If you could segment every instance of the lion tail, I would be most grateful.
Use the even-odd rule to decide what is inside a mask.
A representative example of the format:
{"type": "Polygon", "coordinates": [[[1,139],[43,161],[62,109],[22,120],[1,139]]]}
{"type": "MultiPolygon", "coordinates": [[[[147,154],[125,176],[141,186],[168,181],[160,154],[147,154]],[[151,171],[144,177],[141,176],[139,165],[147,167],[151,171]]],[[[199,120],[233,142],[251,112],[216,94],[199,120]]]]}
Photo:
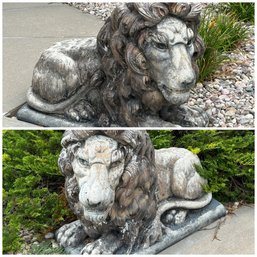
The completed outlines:
{"type": "Polygon", "coordinates": [[[167,200],[163,201],[158,205],[157,216],[160,218],[163,213],[168,210],[176,208],[195,209],[199,209],[204,207],[210,203],[212,199],[212,193],[206,193],[201,197],[194,200],[179,199],[175,198],[171,200],[167,200]]]}
{"type": "Polygon", "coordinates": [[[30,107],[39,111],[46,113],[63,113],[65,108],[69,107],[70,105],[79,99],[81,99],[77,97],[83,95],[89,91],[89,87],[83,86],[79,88],[79,89],[76,93],[67,99],[61,102],[57,103],[49,103],[44,100],[34,93],[32,87],[29,88],[27,94],[27,102],[30,107]]]}

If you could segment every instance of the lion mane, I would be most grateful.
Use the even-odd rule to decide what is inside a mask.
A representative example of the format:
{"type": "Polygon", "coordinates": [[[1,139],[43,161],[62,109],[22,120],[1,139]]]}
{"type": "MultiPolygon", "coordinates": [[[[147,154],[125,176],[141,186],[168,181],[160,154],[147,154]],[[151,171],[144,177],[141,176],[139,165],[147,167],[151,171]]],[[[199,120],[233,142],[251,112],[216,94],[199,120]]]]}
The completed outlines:
{"type": "Polygon", "coordinates": [[[101,135],[112,138],[118,142],[119,146],[123,148],[125,152],[125,164],[123,173],[120,178],[120,181],[115,193],[115,201],[109,214],[108,224],[115,227],[124,225],[129,220],[142,220],[143,224],[146,224],[152,220],[156,214],[156,208],[157,202],[155,194],[155,191],[157,180],[154,163],[154,149],[149,137],[146,132],[138,131],[110,131],[69,130],[64,133],[61,143],[63,148],[58,161],[60,168],[66,179],[66,197],[71,208],[80,220],[88,225],[88,221],[84,220],[83,211],[79,207],[79,189],[72,167],[71,163],[74,157],[74,151],[88,138],[94,135],[101,135]]]}
{"type": "Polygon", "coordinates": [[[122,7],[117,7],[112,13],[98,34],[97,39],[97,47],[101,60],[101,69],[105,74],[105,81],[102,85],[102,96],[104,105],[113,121],[117,122],[122,125],[136,126],[140,120],[140,113],[151,113],[151,107],[162,105],[165,100],[154,82],[150,77],[146,59],[143,52],[144,46],[147,40],[150,28],[155,26],[168,16],[172,16],[180,19],[186,23],[186,25],[194,31],[193,43],[195,51],[192,58],[192,66],[198,76],[199,71],[195,60],[200,57],[204,51],[204,44],[197,31],[199,24],[199,17],[200,13],[197,5],[193,5],[182,3],[128,3],[122,7]],[[150,102],[147,107],[147,102],[150,102]]]}

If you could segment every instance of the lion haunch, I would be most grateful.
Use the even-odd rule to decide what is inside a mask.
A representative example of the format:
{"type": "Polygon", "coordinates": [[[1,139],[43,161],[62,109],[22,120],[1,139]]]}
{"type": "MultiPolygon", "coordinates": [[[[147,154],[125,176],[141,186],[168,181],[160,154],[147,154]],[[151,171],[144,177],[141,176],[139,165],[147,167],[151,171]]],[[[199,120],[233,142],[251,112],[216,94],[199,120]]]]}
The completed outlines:
{"type": "Polygon", "coordinates": [[[130,3],[115,9],[98,34],[97,38],[73,39],[60,42],[46,50],[41,56],[35,67],[32,80],[32,84],[27,94],[28,105],[37,111],[60,116],[72,121],[86,121],[95,126],[177,126],[208,126],[208,117],[200,108],[189,108],[186,104],[189,98],[190,91],[196,82],[198,74],[196,60],[204,52],[204,46],[201,38],[197,32],[200,12],[199,4],[165,3],[130,3]]]}
{"type": "Polygon", "coordinates": [[[211,195],[202,193],[202,186],[208,182],[196,173],[196,165],[200,165],[199,159],[188,150],[179,148],[170,148],[155,151],[147,133],[143,131],[104,131],[73,130],[65,132],[62,141],[63,149],[59,158],[59,165],[66,178],[66,194],[70,207],[77,216],[78,220],[62,227],[56,232],[57,240],[63,247],[83,245],[82,254],[113,254],[122,246],[125,253],[131,253],[139,249],[149,247],[163,237],[162,227],[166,224],[178,224],[185,221],[188,210],[201,208],[207,205],[211,199],[211,195]],[[89,244],[87,238],[93,239],[89,244]]]}

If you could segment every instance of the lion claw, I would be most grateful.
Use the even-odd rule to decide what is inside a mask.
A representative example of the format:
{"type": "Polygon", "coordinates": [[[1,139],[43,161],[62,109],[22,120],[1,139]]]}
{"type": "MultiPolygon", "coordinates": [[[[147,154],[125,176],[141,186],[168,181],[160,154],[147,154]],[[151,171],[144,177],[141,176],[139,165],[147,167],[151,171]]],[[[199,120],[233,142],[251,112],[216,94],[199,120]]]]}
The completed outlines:
{"type": "Polygon", "coordinates": [[[79,220],[78,220],[71,223],[65,225],[56,231],[56,239],[59,244],[60,245],[64,247],[73,246],[73,247],[79,245],[86,237],[87,236],[83,226],[79,220]]]}
{"type": "Polygon", "coordinates": [[[166,120],[168,120],[173,123],[188,127],[207,127],[209,123],[209,118],[206,112],[201,109],[202,108],[196,107],[190,107],[185,104],[184,105],[178,106],[172,106],[172,108],[165,109],[162,114],[166,120]]]}
{"type": "Polygon", "coordinates": [[[79,122],[79,121],[84,120],[92,120],[96,113],[94,109],[91,104],[84,100],[81,100],[72,107],[70,108],[65,111],[66,116],[72,120],[79,122]]]}
{"type": "MultiPolygon", "coordinates": [[[[107,248],[109,247],[102,241],[104,240],[99,239],[95,241],[87,244],[81,251],[81,254],[86,255],[97,255],[105,253],[106,254],[110,254],[114,253],[109,251],[111,250],[107,248]]],[[[111,249],[111,246],[110,247],[111,249]]]]}

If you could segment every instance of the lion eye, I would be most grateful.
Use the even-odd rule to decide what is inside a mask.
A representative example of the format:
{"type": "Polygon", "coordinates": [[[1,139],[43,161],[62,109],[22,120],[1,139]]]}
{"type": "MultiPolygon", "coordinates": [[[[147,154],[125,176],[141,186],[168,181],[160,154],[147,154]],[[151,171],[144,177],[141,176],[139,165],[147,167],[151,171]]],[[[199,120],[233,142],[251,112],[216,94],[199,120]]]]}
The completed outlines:
{"type": "Polygon", "coordinates": [[[191,39],[192,40],[188,40],[187,45],[187,46],[191,46],[193,44],[193,40],[191,39]]]}
{"type": "Polygon", "coordinates": [[[80,158],[78,158],[79,163],[84,166],[89,166],[89,164],[87,160],[80,158]]]}
{"type": "Polygon", "coordinates": [[[110,168],[114,168],[118,167],[121,163],[123,161],[119,160],[114,162],[113,162],[110,167],[110,168]]]}
{"type": "Polygon", "coordinates": [[[163,50],[168,48],[167,45],[167,44],[161,42],[157,42],[153,41],[153,45],[157,48],[163,50]]]}

